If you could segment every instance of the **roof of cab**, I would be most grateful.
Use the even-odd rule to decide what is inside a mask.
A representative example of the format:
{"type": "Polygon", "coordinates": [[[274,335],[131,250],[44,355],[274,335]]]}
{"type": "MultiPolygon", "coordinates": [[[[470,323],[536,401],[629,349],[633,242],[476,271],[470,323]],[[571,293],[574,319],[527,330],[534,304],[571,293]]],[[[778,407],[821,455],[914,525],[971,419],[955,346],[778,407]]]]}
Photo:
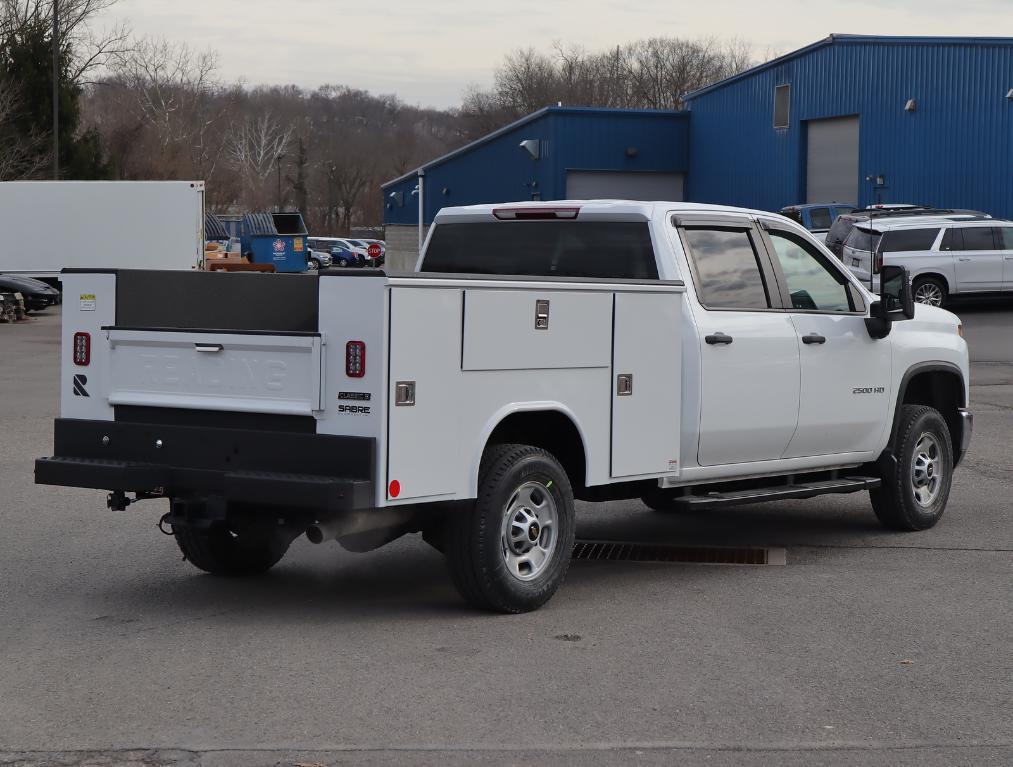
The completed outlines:
{"type": "Polygon", "coordinates": [[[434,223],[452,218],[457,219],[472,217],[491,217],[496,210],[548,210],[566,208],[580,208],[580,217],[621,216],[630,216],[649,218],[660,208],[667,212],[731,213],[735,214],[768,216],[777,215],[771,212],[711,204],[661,201],[641,201],[596,199],[590,200],[529,201],[450,207],[443,208],[437,215],[434,223]]]}

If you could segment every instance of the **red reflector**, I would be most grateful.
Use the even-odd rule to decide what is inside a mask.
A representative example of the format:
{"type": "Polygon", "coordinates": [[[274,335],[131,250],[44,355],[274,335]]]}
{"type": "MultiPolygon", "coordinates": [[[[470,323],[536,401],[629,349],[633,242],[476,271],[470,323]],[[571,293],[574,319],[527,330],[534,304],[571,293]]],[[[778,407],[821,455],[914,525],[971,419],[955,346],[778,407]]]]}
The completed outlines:
{"type": "Polygon", "coordinates": [[[389,495],[393,498],[397,498],[401,492],[401,488],[400,484],[398,480],[392,480],[389,485],[389,495]]]}
{"type": "Polygon", "coordinates": [[[87,366],[90,362],[90,334],[85,332],[76,332],[73,337],[73,347],[72,356],[75,364],[81,366],[87,366]]]}
{"type": "Polygon", "coordinates": [[[350,341],[346,343],[346,376],[354,378],[362,378],[365,374],[366,346],[364,342],[360,341],[350,341]]]}
{"type": "Polygon", "coordinates": [[[579,207],[533,207],[529,208],[498,208],[493,210],[493,215],[500,220],[543,220],[566,219],[576,219],[580,211],[579,207]]]}

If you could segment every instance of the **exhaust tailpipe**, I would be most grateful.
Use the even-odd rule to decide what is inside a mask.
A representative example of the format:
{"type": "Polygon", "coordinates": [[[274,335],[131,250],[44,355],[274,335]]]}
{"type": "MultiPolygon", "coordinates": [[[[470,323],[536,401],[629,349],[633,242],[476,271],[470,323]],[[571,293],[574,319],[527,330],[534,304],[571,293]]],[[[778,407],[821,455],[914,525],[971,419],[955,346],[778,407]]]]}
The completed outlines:
{"type": "Polygon", "coordinates": [[[306,528],[306,536],[311,543],[318,544],[327,541],[374,531],[395,528],[405,525],[415,518],[416,512],[409,508],[393,508],[391,509],[376,509],[368,511],[350,512],[328,519],[316,521],[306,528]]]}

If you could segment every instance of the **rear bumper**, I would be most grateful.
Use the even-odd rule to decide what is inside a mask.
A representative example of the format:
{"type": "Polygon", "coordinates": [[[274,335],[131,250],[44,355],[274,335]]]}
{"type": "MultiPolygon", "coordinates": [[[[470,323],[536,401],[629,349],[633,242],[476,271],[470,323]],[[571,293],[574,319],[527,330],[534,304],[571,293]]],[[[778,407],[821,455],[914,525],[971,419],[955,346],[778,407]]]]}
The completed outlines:
{"type": "Polygon", "coordinates": [[[333,511],[373,508],[374,502],[374,439],[367,438],[238,429],[119,422],[58,419],[55,424],[55,455],[35,461],[35,483],[182,497],[217,496],[229,501],[333,511]],[[340,475],[335,474],[333,466],[343,467],[340,475]]]}

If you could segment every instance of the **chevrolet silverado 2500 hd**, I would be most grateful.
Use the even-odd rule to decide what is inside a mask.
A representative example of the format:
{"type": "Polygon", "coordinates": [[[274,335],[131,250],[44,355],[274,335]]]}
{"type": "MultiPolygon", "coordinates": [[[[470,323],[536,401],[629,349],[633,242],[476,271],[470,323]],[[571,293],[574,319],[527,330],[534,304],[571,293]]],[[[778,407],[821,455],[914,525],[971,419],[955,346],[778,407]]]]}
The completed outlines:
{"type": "Polygon", "coordinates": [[[169,499],[163,522],[191,563],[214,574],[262,573],[278,562],[298,535],[366,552],[407,532],[417,532],[444,553],[460,593],[473,605],[508,612],[535,609],[555,592],[566,572],[575,533],[574,500],[638,498],[659,511],[868,491],[877,517],[892,530],[926,530],[943,515],[954,469],[969,446],[972,422],[968,407],[968,351],[955,315],[913,302],[906,271],[886,267],[880,296],[874,296],[801,227],[773,213],[691,204],[588,201],[447,208],[435,220],[415,274],[389,274],[376,270],[326,270],[312,276],[65,270],[61,417],[55,422],[55,452],[35,464],[38,483],[105,489],[114,510],[141,499],[169,499]]]}

